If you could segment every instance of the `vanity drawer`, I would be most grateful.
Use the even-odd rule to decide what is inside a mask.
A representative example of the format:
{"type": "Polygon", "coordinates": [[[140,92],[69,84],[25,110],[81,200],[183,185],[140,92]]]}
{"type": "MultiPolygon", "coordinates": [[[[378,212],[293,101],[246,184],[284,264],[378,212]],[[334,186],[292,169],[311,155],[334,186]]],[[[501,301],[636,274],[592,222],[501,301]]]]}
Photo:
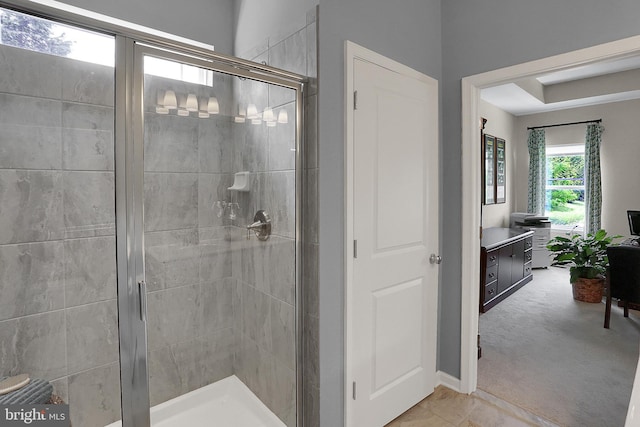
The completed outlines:
{"type": "Polygon", "coordinates": [[[494,265],[492,266],[487,268],[486,270],[486,274],[485,283],[489,283],[494,281],[497,280],[498,269],[498,265],[494,265]]]}
{"type": "Polygon", "coordinates": [[[526,277],[532,274],[532,263],[530,262],[528,262],[524,264],[524,277],[526,277]]]}
{"type": "Polygon", "coordinates": [[[524,242],[525,246],[525,250],[528,249],[532,248],[533,244],[533,238],[531,237],[527,237],[524,242]]]}
{"type": "Polygon", "coordinates": [[[488,252],[486,262],[487,270],[492,266],[496,265],[498,261],[498,251],[494,251],[492,252],[488,252]]]}
{"type": "Polygon", "coordinates": [[[484,293],[484,301],[486,302],[496,297],[497,293],[497,281],[494,281],[485,286],[484,293]]]}
{"type": "Polygon", "coordinates": [[[524,252],[524,262],[526,263],[532,261],[532,252],[531,250],[524,252]]]}

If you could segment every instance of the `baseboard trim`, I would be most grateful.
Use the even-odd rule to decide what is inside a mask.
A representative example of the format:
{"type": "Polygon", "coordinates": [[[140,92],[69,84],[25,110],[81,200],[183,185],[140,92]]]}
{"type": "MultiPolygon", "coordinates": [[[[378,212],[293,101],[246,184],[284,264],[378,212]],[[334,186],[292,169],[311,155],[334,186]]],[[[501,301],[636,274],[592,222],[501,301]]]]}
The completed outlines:
{"type": "Polygon", "coordinates": [[[461,380],[445,372],[441,371],[437,371],[436,374],[437,381],[437,385],[443,385],[457,392],[461,392],[461,380]]]}

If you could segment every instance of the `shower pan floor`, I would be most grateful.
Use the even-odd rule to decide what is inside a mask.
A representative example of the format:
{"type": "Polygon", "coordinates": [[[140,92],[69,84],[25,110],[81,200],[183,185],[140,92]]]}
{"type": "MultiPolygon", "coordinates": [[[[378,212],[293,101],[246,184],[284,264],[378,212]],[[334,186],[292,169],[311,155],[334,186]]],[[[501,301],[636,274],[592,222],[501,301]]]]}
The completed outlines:
{"type": "MultiPolygon", "coordinates": [[[[195,427],[215,426],[234,427],[286,427],[284,423],[263,404],[250,390],[247,386],[234,375],[162,403],[151,408],[151,426],[156,427],[182,427],[186,426],[195,427]]],[[[121,420],[106,426],[109,427],[121,427],[121,420]]]]}

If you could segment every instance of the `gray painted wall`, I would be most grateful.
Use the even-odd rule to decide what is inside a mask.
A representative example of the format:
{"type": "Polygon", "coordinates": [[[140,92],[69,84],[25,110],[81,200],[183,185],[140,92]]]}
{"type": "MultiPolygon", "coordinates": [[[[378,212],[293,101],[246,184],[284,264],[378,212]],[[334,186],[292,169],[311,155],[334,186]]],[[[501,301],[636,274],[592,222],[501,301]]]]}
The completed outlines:
{"type": "Polygon", "coordinates": [[[441,76],[441,49],[440,0],[406,0],[401,4],[380,0],[320,0],[318,24],[319,28],[319,114],[320,214],[320,318],[320,425],[336,427],[343,425],[344,413],[343,379],[344,299],[343,267],[344,151],[344,118],[344,41],[349,40],[391,58],[439,80],[441,76]]]}
{"type": "Polygon", "coordinates": [[[443,232],[446,237],[443,241],[443,258],[448,261],[442,264],[441,301],[446,301],[447,310],[442,310],[440,326],[440,369],[456,377],[460,376],[460,332],[461,270],[460,259],[462,238],[460,229],[461,205],[461,78],[467,76],[587,47],[639,34],[637,20],[640,15],[640,3],[635,0],[614,0],[606,2],[599,0],[538,0],[534,2],[526,0],[458,0],[442,2],[443,100],[443,127],[442,158],[444,165],[442,179],[446,184],[447,191],[443,195],[443,232]]]}
{"type": "Polygon", "coordinates": [[[63,0],[64,3],[166,32],[201,42],[214,45],[217,52],[228,54],[233,54],[234,24],[234,0],[186,0],[182,1],[164,0],[145,1],[115,0],[106,1],[100,0],[63,0]]]}

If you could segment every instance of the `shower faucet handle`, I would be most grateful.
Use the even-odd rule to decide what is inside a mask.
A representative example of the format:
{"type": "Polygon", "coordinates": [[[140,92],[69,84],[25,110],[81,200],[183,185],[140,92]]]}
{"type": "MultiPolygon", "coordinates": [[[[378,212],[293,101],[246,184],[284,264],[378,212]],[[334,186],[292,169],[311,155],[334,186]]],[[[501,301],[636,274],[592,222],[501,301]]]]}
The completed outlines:
{"type": "Polygon", "coordinates": [[[253,230],[258,240],[265,241],[268,239],[271,233],[271,221],[270,217],[267,212],[263,210],[258,210],[255,215],[253,223],[247,226],[248,234],[248,239],[250,236],[250,231],[253,230]]]}

